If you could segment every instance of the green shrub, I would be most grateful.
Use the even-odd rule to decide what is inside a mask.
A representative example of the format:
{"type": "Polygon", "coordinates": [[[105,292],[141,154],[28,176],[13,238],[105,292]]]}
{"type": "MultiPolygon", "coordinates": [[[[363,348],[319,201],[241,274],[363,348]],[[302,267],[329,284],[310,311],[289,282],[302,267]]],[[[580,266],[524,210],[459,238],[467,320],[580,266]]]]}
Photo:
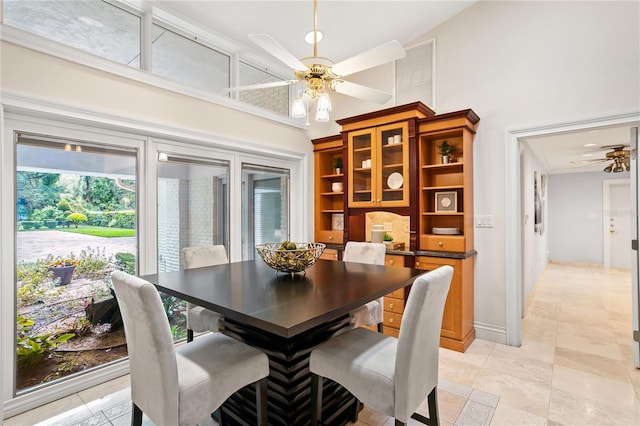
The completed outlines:
{"type": "Polygon", "coordinates": [[[43,224],[43,222],[41,221],[34,221],[34,227],[35,229],[39,229],[42,228],[43,224]]]}
{"type": "Polygon", "coordinates": [[[66,220],[75,224],[76,228],[77,228],[78,223],[87,221],[87,217],[84,214],[80,213],[72,213],[67,216],[66,220]]]}
{"type": "Polygon", "coordinates": [[[71,207],[68,201],[64,199],[62,199],[58,202],[57,206],[58,210],[65,212],[70,211],[71,209],[71,207]]]}
{"type": "Polygon", "coordinates": [[[112,263],[113,259],[111,255],[106,255],[106,248],[99,249],[101,248],[93,249],[92,247],[88,247],[84,250],[82,250],[78,259],[78,265],[76,266],[75,273],[77,278],[102,279],[110,272],[108,267],[112,263]]]}
{"type": "Polygon", "coordinates": [[[34,228],[35,224],[35,222],[33,221],[22,221],[21,224],[24,230],[30,230],[34,228]]]}
{"type": "Polygon", "coordinates": [[[22,316],[17,316],[17,331],[16,350],[18,363],[24,365],[30,365],[42,359],[44,355],[53,352],[58,344],[65,342],[74,336],[74,333],[54,334],[46,334],[38,335],[31,332],[35,323],[31,320],[22,316]]]}
{"type": "Polygon", "coordinates": [[[52,273],[48,270],[47,266],[53,258],[51,257],[46,260],[39,259],[34,263],[19,262],[16,267],[16,275],[18,283],[17,296],[17,303],[19,307],[29,305],[40,301],[51,295],[61,291],[60,289],[54,290],[51,281],[52,273]]]}
{"type": "Polygon", "coordinates": [[[121,252],[115,254],[115,258],[116,258],[115,262],[116,268],[125,272],[129,274],[134,275],[135,273],[136,259],[134,254],[121,252]]]}
{"type": "Polygon", "coordinates": [[[58,208],[51,206],[46,206],[41,209],[37,209],[32,212],[29,219],[35,220],[42,221],[46,219],[51,219],[55,218],[55,217],[58,212],[58,208]]]}
{"type": "Polygon", "coordinates": [[[135,229],[135,218],[136,220],[135,210],[123,210],[119,211],[102,212],[98,211],[86,211],[89,225],[106,227],[110,227],[130,229],[135,229]]]}
{"type": "Polygon", "coordinates": [[[57,226],[57,220],[55,219],[48,219],[44,220],[44,226],[50,229],[55,229],[57,226]]]}

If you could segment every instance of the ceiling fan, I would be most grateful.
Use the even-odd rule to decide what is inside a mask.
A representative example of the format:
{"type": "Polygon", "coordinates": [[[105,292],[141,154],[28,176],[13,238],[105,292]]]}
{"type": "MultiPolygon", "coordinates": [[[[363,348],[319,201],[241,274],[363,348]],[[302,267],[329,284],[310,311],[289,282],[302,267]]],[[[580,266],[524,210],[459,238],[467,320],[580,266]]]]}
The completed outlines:
{"type": "Polygon", "coordinates": [[[630,171],[631,168],[630,163],[630,150],[628,149],[628,145],[619,144],[615,145],[602,146],[603,149],[611,149],[611,151],[605,153],[605,158],[592,159],[570,162],[576,164],[590,164],[600,162],[607,162],[611,161],[611,163],[604,168],[603,171],[608,172],[614,172],[616,173],[625,171],[630,171]]]}
{"type": "Polygon", "coordinates": [[[393,40],[337,63],[329,59],[317,55],[318,32],[316,27],[317,23],[317,0],[314,0],[313,45],[313,56],[298,59],[268,34],[253,34],[248,37],[256,44],[293,70],[295,79],[259,84],[227,88],[227,92],[259,89],[290,85],[300,82],[304,87],[293,103],[291,115],[297,119],[308,115],[309,103],[316,102],[316,121],[324,122],[329,121],[329,113],[332,107],[328,92],[330,90],[343,94],[381,104],[391,99],[392,94],[376,89],[344,80],[343,77],[405,57],[406,52],[399,42],[393,40]]]}

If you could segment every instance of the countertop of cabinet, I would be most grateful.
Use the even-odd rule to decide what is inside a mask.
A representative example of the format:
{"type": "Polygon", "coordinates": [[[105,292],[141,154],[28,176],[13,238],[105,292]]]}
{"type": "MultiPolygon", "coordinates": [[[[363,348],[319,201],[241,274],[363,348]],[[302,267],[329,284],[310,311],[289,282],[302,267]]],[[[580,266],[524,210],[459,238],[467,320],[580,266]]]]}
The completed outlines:
{"type": "MultiPolygon", "coordinates": [[[[465,259],[477,255],[477,251],[473,250],[465,253],[454,252],[432,251],[420,250],[416,251],[396,250],[387,250],[386,253],[391,255],[414,256],[422,256],[435,257],[448,258],[465,259]]],[[[337,244],[326,244],[326,249],[332,249],[340,251],[344,251],[344,246],[337,244]]]]}

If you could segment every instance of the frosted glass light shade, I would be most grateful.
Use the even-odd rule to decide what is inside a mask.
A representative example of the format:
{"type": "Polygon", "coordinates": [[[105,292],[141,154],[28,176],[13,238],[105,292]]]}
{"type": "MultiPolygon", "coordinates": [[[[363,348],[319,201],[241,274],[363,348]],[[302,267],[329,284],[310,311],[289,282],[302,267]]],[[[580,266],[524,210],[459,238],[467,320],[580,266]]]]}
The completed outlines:
{"type": "Polygon", "coordinates": [[[304,103],[301,98],[296,98],[293,103],[291,115],[295,118],[301,118],[305,116],[306,115],[306,111],[304,103]]]}

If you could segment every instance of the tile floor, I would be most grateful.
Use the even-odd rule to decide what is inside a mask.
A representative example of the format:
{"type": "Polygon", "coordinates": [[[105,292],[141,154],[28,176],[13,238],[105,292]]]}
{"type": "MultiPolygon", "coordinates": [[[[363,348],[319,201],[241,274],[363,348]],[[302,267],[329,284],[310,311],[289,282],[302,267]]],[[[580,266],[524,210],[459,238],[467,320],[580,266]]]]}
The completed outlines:
{"type": "MultiPolygon", "coordinates": [[[[550,264],[538,281],[523,320],[523,344],[520,349],[477,339],[464,354],[441,349],[439,391],[438,392],[441,425],[640,425],[640,369],[633,368],[631,348],[631,306],[630,275],[628,271],[605,271],[602,267],[550,264]]],[[[70,396],[6,420],[4,426],[43,425],[130,425],[129,381],[127,376],[70,396]]],[[[366,407],[359,416],[358,425],[393,425],[393,420],[366,407]]],[[[153,424],[145,418],[145,425],[153,424]]]]}

